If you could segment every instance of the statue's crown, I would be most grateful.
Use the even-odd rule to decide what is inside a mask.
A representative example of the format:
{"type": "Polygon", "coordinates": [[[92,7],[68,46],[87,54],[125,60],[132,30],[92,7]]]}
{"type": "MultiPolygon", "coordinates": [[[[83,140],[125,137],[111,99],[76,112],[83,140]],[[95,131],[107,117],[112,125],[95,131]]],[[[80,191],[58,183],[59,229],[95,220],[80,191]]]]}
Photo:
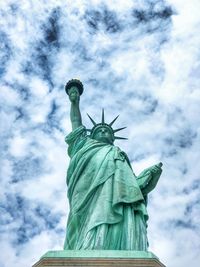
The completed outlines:
{"type": "Polygon", "coordinates": [[[102,118],[100,123],[96,123],[90,116],[91,115],[87,114],[92,123],[93,123],[94,127],[91,129],[87,129],[90,133],[91,139],[94,135],[95,131],[101,127],[105,127],[112,133],[113,141],[114,143],[114,140],[119,139],[123,140],[127,140],[127,138],[116,136],[115,137],[115,133],[126,128],[126,127],[119,128],[117,129],[113,129],[112,126],[119,116],[119,115],[112,120],[109,124],[107,123],[105,123],[104,113],[104,109],[102,109],[102,118]]]}

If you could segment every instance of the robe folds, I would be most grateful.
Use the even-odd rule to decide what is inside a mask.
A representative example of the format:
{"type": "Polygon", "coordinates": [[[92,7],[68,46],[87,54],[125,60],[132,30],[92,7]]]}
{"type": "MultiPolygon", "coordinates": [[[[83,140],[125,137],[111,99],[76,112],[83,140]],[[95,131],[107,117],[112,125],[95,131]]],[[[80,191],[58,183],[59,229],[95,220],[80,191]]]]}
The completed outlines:
{"type": "Polygon", "coordinates": [[[116,146],[96,141],[87,136],[85,127],[81,126],[69,134],[66,138],[68,146],[68,153],[71,159],[67,173],[67,182],[70,211],[68,218],[64,248],[68,250],[93,249],[102,250],[100,249],[123,250],[147,250],[148,243],[146,229],[148,216],[144,199],[141,191],[138,185],[136,177],[133,172],[129,161],[127,155],[116,146]]]}

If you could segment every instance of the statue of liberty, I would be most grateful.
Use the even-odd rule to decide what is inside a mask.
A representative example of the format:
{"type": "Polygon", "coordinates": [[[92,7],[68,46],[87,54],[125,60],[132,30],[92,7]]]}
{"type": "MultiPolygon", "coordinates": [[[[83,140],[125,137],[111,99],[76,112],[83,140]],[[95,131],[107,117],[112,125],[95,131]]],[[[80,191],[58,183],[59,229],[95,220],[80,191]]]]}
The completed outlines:
{"type": "Polygon", "coordinates": [[[161,174],[162,162],[144,170],[139,176],[136,176],[133,171],[127,154],[113,144],[116,139],[126,139],[115,135],[115,133],[123,129],[113,129],[113,125],[118,116],[110,123],[105,123],[104,113],[103,109],[102,114],[101,122],[97,123],[88,115],[93,125],[92,129],[88,130],[83,124],[79,107],[80,96],[83,91],[83,85],[79,80],[73,79],[67,83],[65,88],[71,103],[70,117],[72,125],[72,131],[65,139],[68,146],[68,154],[70,158],[70,162],[67,174],[68,197],[70,206],[70,212],[68,218],[64,249],[69,250],[134,250],[147,251],[148,247],[147,232],[147,225],[148,215],[146,207],[148,193],[152,191],[155,187],[161,174]]]}

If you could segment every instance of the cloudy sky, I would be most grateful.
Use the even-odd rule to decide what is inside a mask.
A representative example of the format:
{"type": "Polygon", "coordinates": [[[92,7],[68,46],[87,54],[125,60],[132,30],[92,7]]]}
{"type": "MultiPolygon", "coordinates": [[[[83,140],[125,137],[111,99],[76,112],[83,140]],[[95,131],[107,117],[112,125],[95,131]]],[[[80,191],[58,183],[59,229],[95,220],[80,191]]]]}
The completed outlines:
{"type": "Polygon", "coordinates": [[[72,78],[78,78],[84,83],[84,92],[81,98],[81,108],[84,125],[91,128],[91,124],[86,115],[87,111],[96,121],[100,120],[101,108],[105,109],[106,121],[111,121],[116,115],[120,114],[116,127],[129,126],[122,134],[129,141],[116,141],[116,145],[127,152],[134,170],[137,175],[145,168],[161,161],[163,162],[163,174],[156,189],[149,195],[148,211],[150,215],[148,233],[150,246],[149,250],[155,253],[163,263],[170,267],[198,266],[200,259],[200,118],[200,93],[199,88],[200,66],[200,19],[199,14],[200,0],[75,0],[71,1],[59,0],[0,0],[0,108],[1,161],[0,176],[0,246],[1,250],[0,267],[24,267],[31,266],[48,250],[62,249],[64,242],[68,208],[65,179],[67,167],[69,160],[64,139],[71,129],[69,117],[69,102],[64,90],[65,83],[72,78]]]}

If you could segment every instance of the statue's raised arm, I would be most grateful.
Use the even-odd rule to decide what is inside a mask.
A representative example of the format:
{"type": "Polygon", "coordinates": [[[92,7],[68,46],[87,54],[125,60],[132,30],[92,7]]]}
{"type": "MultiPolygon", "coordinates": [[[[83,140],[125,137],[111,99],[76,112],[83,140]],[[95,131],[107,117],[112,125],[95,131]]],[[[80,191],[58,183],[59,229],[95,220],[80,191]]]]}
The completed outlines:
{"type": "Polygon", "coordinates": [[[81,95],[83,91],[83,87],[82,83],[78,80],[76,79],[72,79],[66,84],[65,89],[67,94],[68,94],[70,102],[71,102],[70,117],[71,122],[72,126],[72,130],[74,130],[80,126],[82,125],[82,120],[79,106],[80,96],[81,95]]]}

